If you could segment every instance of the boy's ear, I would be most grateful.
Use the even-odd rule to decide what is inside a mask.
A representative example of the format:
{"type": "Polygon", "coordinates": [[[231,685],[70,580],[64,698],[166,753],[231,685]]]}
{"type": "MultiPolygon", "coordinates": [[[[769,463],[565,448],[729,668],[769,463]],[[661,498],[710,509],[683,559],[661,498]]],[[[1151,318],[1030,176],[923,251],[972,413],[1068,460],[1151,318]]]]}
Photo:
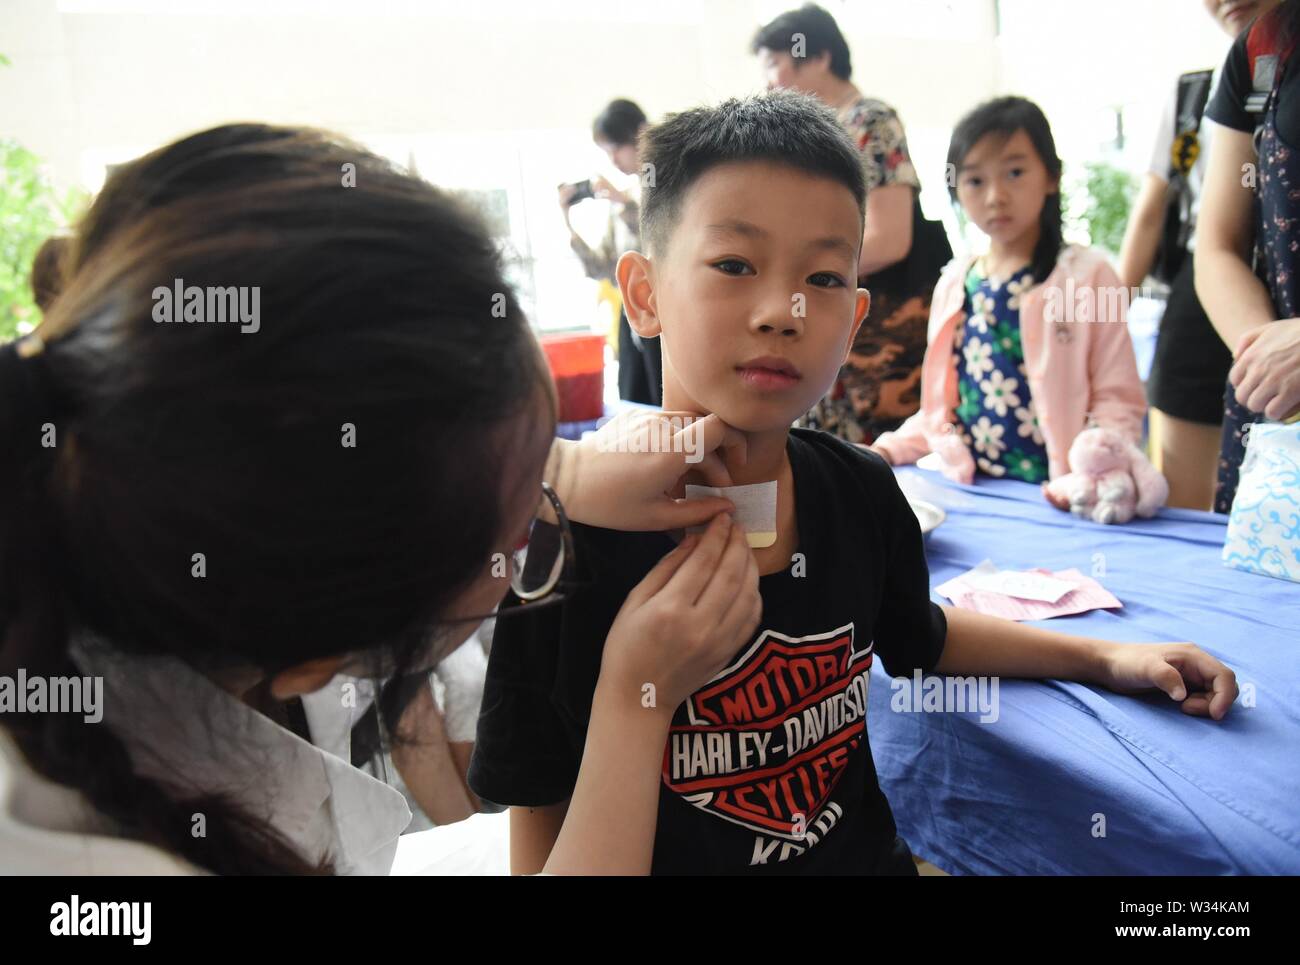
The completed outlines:
{"type": "Polygon", "coordinates": [[[871,299],[869,291],[858,287],[855,308],[855,318],[847,342],[844,359],[841,364],[846,363],[855,341],[858,332],[870,309],[871,299]]]}
{"type": "Polygon", "coordinates": [[[657,313],[653,284],[653,267],[649,259],[641,253],[630,251],[620,257],[616,267],[616,274],[629,324],[633,331],[643,338],[657,337],[662,332],[657,313]]]}

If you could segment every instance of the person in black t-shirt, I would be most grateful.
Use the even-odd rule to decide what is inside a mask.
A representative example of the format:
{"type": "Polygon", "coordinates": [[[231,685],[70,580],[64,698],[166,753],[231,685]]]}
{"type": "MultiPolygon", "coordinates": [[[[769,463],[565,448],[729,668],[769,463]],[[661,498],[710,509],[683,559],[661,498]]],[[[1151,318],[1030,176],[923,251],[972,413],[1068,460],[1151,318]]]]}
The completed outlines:
{"type": "MultiPolygon", "coordinates": [[[[1155,137],[1149,166],[1132,206],[1116,269],[1122,286],[1129,292],[1143,285],[1148,273],[1169,287],[1147,382],[1152,463],[1170,482],[1167,506],[1205,510],[1212,504],[1223,415],[1223,387],[1232,363],[1231,353],[1211,323],[1195,293],[1192,252],[1195,246],[1196,222],[1214,125],[1202,125],[1202,116],[1220,72],[1206,69],[1181,74],[1166,90],[1167,99],[1155,137]]],[[[1280,0],[1248,0],[1238,3],[1221,3],[1209,2],[1207,10],[1229,38],[1235,38],[1254,16],[1275,6],[1280,0]]]]}
{"type": "MultiPolygon", "coordinates": [[[[668,719],[652,867],[653,873],[916,873],[876,778],[865,728],[869,669],[878,655],[891,675],[925,672],[1062,677],[1093,681],[1125,691],[1160,687],[1191,713],[1221,718],[1237,695],[1232,671],[1191,644],[1122,645],[1046,631],[932,603],[919,526],[889,467],[876,454],[816,431],[788,427],[831,383],[868,308],[869,294],[853,285],[863,220],[863,177],[854,147],[828,111],[807,95],[781,91],[673,115],[645,134],[642,152],[656,178],[643,194],[643,237],[648,252],[624,254],[617,269],[630,321],[643,335],[663,338],[665,406],[677,411],[715,414],[746,436],[746,453],[729,450],[724,460],[734,485],[777,481],[777,541],[753,548],[764,612],[753,636],[712,680],[679,703],[657,700],[658,682],[649,680],[623,697],[629,707],[668,719]]],[[[587,723],[602,667],[603,642],[631,589],[672,546],[672,533],[627,533],[573,526],[578,588],[558,607],[515,614],[507,604],[497,621],[469,782],[478,796],[511,807],[512,867],[532,873],[544,865],[586,752],[605,737],[587,723]]]]}
{"type": "MultiPolygon", "coordinates": [[[[869,668],[877,655],[894,676],[932,670],[943,647],[946,623],[942,610],[931,602],[918,524],[887,465],[877,456],[819,431],[793,429],[786,445],[797,503],[798,549],[807,567],[786,566],[760,578],[764,614],[759,634],[715,680],[678,709],[669,732],[654,859],[655,872],[739,871],[756,862],[782,871],[913,871],[906,847],[894,848],[895,828],[866,747],[865,720],[869,668]],[[795,864],[784,860],[829,833],[840,847],[811,849],[807,863],[795,864]]],[[[621,533],[573,524],[582,593],[533,616],[504,614],[498,623],[471,777],[475,791],[498,803],[545,806],[568,796],[576,778],[605,635],[627,593],[674,544],[666,533],[621,533]]]]}
{"type": "Polygon", "coordinates": [[[1294,421],[1300,418],[1300,212],[1300,74],[1295,50],[1300,38],[1300,4],[1286,1],[1253,22],[1234,43],[1225,62],[1220,83],[1206,110],[1206,119],[1217,126],[1205,179],[1195,262],[1196,290],[1214,326],[1235,357],[1224,392],[1224,418],[1214,510],[1223,514],[1231,511],[1250,424],[1266,419],[1294,421]]]}

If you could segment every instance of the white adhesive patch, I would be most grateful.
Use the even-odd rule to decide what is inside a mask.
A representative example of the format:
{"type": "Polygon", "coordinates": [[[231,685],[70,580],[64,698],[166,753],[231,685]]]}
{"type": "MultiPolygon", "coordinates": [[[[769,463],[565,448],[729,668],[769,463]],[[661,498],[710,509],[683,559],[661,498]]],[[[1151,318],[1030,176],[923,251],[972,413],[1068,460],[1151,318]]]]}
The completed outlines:
{"type": "MultiPolygon", "coordinates": [[[[729,487],[713,487],[689,484],[685,488],[685,496],[687,500],[716,496],[730,500],[736,507],[733,517],[744,528],[749,545],[754,548],[765,548],[776,543],[777,481],[729,487]]],[[[687,532],[703,532],[704,526],[690,528],[687,532]]]]}

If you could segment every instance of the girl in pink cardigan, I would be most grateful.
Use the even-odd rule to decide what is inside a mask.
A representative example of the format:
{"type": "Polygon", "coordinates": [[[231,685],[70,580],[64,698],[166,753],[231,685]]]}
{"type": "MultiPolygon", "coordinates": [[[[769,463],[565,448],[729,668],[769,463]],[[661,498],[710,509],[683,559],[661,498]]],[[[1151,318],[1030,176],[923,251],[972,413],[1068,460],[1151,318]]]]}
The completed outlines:
{"type": "Polygon", "coordinates": [[[896,431],[882,434],[871,447],[893,464],[911,463],[933,450],[941,454],[946,476],[970,484],[976,472],[1039,483],[1071,472],[1066,455],[1076,436],[1091,424],[1116,429],[1138,444],[1146,405],[1126,322],[1127,292],[1101,253],[1062,243],[1059,183],[1061,168],[1048,122],[1038,107],[1022,97],[1002,97],[978,106],[955,127],[948,154],[949,191],[971,220],[990,238],[989,252],[980,259],[955,259],[945,270],[934,293],[923,366],[921,409],[896,431]]]}

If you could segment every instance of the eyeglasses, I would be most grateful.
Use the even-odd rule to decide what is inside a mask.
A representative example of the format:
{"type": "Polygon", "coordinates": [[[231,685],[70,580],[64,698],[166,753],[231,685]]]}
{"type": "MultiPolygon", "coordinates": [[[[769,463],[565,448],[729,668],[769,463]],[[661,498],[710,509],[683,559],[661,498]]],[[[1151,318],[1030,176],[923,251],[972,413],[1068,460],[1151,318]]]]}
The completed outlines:
{"type": "Polygon", "coordinates": [[[457,618],[455,622],[479,621],[552,605],[563,602],[572,591],[583,584],[576,578],[574,541],[569,521],[557,494],[547,482],[541,482],[543,497],[549,504],[557,522],[552,524],[538,516],[533,519],[526,537],[514,550],[511,556],[511,592],[521,602],[500,608],[492,613],[457,618]]]}
{"type": "Polygon", "coordinates": [[[519,606],[510,608],[512,612],[528,607],[558,603],[564,599],[566,593],[578,585],[574,572],[575,550],[570,524],[559,498],[550,485],[543,481],[541,485],[544,498],[549,502],[557,521],[554,525],[538,517],[533,520],[527,537],[515,550],[512,556],[511,589],[522,602],[519,606]]]}

